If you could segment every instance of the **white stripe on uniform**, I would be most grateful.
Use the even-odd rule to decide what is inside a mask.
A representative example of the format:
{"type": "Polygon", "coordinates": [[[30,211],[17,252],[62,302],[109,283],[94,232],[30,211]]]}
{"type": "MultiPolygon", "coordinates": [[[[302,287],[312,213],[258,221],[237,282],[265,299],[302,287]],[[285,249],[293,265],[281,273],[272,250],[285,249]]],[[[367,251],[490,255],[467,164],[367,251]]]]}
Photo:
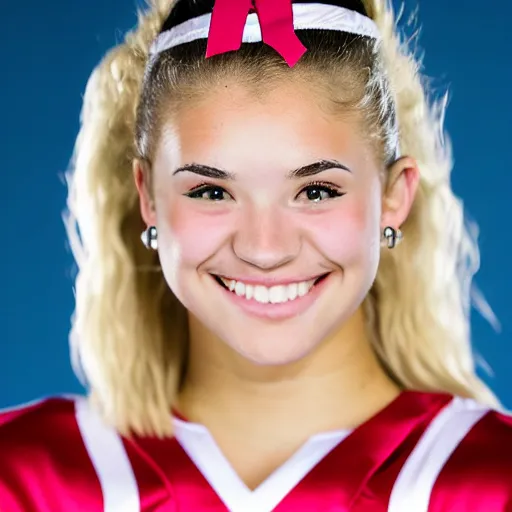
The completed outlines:
{"type": "Polygon", "coordinates": [[[490,409],[485,406],[481,405],[470,399],[454,398],[437,416],[427,428],[401,470],[392,491],[387,512],[428,512],[431,493],[439,474],[453,452],[471,429],[490,409]]]}
{"type": "Polygon", "coordinates": [[[141,512],[138,486],[132,468],[121,439],[114,429],[105,426],[98,414],[85,399],[79,399],[75,403],[76,418],[84,443],[97,474],[103,494],[104,512],[141,512]]]}

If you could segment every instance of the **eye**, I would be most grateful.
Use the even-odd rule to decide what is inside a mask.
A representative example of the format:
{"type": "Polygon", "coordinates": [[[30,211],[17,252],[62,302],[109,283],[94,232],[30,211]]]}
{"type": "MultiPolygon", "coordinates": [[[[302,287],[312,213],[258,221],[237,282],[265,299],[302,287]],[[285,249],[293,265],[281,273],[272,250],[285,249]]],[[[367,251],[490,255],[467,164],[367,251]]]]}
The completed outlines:
{"type": "Polygon", "coordinates": [[[299,196],[304,195],[308,202],[316,202],[314,203],[322,202],[328,199],[332,199],[344,195],[339,189],[332,184],[328,184],[319,182],[317,183],[313,183],[303,188],[299,194],[299,196]]]}
{"type": "Polygon", "coordinates": [[[200,185],[189,192],[185,195],[194,199],[198,199],[210,201],[220,201],[232,198],[222,187],[210,185],[200,185]]]}

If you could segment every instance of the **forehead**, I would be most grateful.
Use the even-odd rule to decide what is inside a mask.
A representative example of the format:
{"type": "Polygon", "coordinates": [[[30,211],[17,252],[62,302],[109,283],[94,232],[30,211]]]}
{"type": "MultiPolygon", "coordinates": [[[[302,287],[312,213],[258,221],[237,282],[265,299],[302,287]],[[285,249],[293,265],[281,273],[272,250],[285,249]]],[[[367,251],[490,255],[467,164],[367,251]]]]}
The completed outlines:
{"type": "Polygon", "coordinates": [[[313,160],[344,157],[345,164],[356,166],[358,160],[370,158],[371,150],[361,133],[361,123],[355,114],[346,112],[335,115],[325,106],[325,98],[311,87],[301,83],[280,83],[269,86],[263,91],[255,91],[242,85],[226,82],[176,110],[171,115],[167,116],[156,158],[172,159],[171,164],[175,166],[193,162],[220,166],[228,170],[240,169],[241,164],[267,168],[283,166],[288,169],[308,163],[313,160]]]}

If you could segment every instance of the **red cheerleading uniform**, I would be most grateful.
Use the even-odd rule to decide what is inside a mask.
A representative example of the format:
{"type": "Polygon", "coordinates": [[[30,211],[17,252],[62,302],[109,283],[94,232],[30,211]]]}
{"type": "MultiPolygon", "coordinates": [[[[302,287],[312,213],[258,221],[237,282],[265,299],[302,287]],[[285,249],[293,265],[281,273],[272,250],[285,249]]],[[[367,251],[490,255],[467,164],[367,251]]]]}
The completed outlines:
{"type": "Polygon", "coordinates": [[[104,424],[85,399],[52,398],[0,414],[0,512],[226,512],[512,512],[512,418],[469,400],[446,395],[406,391],[380,412],[353,431],[335,431],[315,435],[284,464],[254,491],[249,490],[237,476],[205,427],[175,418],[175,437],[168,439],[142,438],[124,439],[104,424]]]}

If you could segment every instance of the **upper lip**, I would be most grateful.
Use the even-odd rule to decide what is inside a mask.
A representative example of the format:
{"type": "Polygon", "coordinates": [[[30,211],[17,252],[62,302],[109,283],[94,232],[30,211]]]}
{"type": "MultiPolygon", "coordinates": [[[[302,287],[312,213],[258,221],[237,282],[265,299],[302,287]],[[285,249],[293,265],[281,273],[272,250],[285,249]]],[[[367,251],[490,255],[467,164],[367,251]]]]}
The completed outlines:
{"type": "Polygon", "coordinates": [[[211,274],[216,277],[227,280],[232,280],[246,284],[257,285],[261,285],[267,287],[282,285],[287,285],[295,283],[306,282],[311,280],[315,280],[319,278],[328,274],[330,272],[325,272],[311,276],[302,278],[302,277],[277,278],[249,277],[251,276],[241,277],[230,277],[220,274],[211,274]]]}

